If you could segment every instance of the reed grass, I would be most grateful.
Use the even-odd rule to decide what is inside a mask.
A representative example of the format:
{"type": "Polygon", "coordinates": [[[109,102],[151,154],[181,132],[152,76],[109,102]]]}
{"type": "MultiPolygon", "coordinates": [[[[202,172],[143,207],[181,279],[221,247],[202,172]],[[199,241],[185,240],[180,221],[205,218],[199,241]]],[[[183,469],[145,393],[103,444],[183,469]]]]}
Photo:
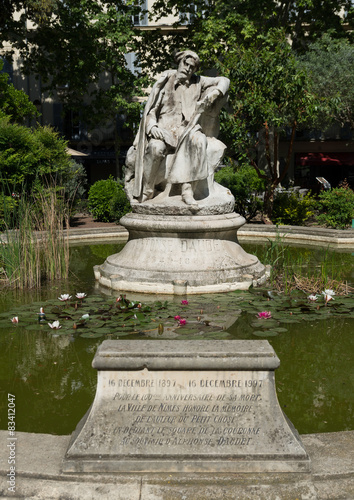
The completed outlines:
{"type": "Polygon", "coordinates": [[[43,281],[50,281],[67,277],[69,270],[69,245],[68,240],[65,236],[65,226],[68,227],[68,204],[65,200],[63,191],[55,187],[41,188],[28,196],[23,189],[16,205],[15,212],[11,214],[5,209],[3,213],[3,222],[2,242],[0,246],[0,267],[2,271],[0,275],[0,286],[8,286],[21,289],[40,287],[43,281]]]}
{"type": "Polygon", "coordinates": [[[336,262],[335,254],[328,247],[322,250],[320,262],[314,262],[306,258],[302,255],[294,257],[290,247],[286,245],[284,241],[285,235],[281,237],[278,233],[274,241],[269,240],[269,246],[263,258],[263,263],[272,265],[270,280],[272,287],[278,291],[288,294],[295,290],[300,290],[306,293],[312,294],[316,294],[320,293],[326,289],[333,289],[337,295],[346,295],[354,292],[353,287],[349,286],[347,282],[341,278],[343,269],[336,262]]]}

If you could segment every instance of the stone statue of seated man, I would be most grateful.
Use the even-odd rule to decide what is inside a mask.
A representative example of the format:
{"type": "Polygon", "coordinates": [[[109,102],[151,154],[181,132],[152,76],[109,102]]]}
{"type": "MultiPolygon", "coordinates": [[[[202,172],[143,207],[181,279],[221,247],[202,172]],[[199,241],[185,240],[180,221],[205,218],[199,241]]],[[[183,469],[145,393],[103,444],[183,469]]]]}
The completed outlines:
{"type": "Polygon", "coordinates": [[[220,165],[226,146],[216,138],[219,131],[219,112],[226,99],[230,81],[224,77],[208,77],[194,75],[200,64],[199,56],[194,52],[187,50],[176,54],[178,69],[165,72],[154,85],[148,98],[138,132],[133,145],[128,152],[126,164],[126,190],[132,203],[157,202],[177,197],[186,205],[195,205],[198,200],[203,200],[209,197],[215,188],[214,175],[215,169],[220,165]]]}

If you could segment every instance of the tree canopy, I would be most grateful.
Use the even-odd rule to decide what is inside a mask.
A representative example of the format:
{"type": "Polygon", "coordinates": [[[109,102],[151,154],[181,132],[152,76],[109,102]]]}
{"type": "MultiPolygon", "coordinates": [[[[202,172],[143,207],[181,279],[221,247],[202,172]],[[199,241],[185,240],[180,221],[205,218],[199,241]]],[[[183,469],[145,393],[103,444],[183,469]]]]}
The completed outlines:
{"type": "Polygon", "coordinates": [[[38,114],[35,105],[31,103],[26,93],[20,90],[17,90],[9,81],[9,75],[6,73],[1,71],[3,67],[3,62],[0,58],[0,116],[6,116],[13,122],[22,123],[27,118],[36,118],[38,114]]]}
{"type": "Polygon", "coordinates": [[[333,39],[329,34],[325,34],[322,38],[318,40],[310,46],[306,54],[300,58],[300,65],[307,71],[311,77],[311,89],[317,94],[335,100],[337,105],[334,117],[341,125],[348,123],[353,130],[354,126],[354,45],[345,39],[333,39]]]}

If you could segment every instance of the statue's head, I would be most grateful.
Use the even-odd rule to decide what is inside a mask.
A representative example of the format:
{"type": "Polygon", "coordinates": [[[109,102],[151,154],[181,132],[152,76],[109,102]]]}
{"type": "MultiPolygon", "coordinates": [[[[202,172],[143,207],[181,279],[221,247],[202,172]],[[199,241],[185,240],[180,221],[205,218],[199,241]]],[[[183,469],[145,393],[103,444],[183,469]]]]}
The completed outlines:
{"type": "Polygon", "coordinates": [[[181,81],[185,80],[189,80],[195,71],[199,68],[200,64],[200,60],[198,55],[195,52],[188,50],[176,53],[175,58],[178,65],[177,74],[177,78],[181,81]]]}

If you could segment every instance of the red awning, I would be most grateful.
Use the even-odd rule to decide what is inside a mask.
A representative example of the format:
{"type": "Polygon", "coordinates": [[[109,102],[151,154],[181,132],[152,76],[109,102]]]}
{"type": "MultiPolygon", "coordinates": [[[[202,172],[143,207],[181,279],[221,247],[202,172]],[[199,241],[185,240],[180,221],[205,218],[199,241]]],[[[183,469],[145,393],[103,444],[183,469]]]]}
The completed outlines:
{"type": "Polygon", "coordinates": [[[318,166],[316,165],[336,166],[345,165],[350,166],[354,166],[354,153],[344,152],[338,153],[296,153],[295,160],[297,165],[306,166],[318,166]]]}

